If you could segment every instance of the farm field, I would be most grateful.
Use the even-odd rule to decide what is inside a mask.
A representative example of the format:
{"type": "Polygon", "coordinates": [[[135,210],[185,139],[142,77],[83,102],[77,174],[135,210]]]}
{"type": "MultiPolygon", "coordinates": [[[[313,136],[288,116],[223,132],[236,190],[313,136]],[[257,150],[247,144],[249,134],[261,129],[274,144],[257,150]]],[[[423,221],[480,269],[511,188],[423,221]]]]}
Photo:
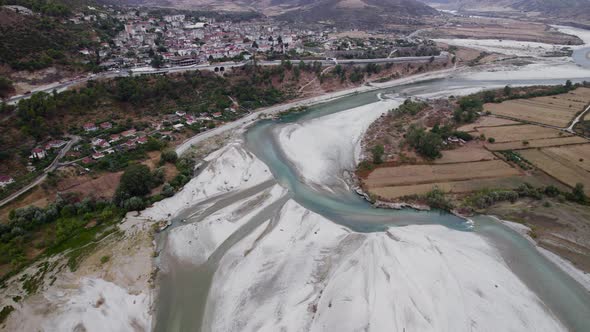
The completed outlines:
{"type": "Polygon", "coordinates": [[[486,148],[491,151],[516,150],[520,150],[532,148],[537,148],[559,146],[575,145],[579,144],[583,144],[588,142],[587,140],[581,137],[577,136],[567,136],[565,135],[561,137],[543,139],[529,140],[529,145],[523,145],[522,141],[518,141],[490,144],[492,143],[486,143],[486,148]]]}
{"type": "Polygon", "coordinates": [[[553,152],[548,152],[543,149],[530,149],[519,151],[519,152],[524,158],[549,175],[561,182],[573,188],[578,183],[582,183],[585,187],[586,194],[590,194],[590,177],[587,170],[579,166],[573,161],[568,160],[568,158],[559,156],[555,153],[555,149],[552,149],[553,152]]]}
{"type": "Polygon", "coordinates": [[[478,179],[461,181],[439,182],[424,184],[381,187],[371,189],[371,193],[376,195],[383,199],[394,199],[406,196],[424,194],[434,189],[435,187],[443,191],[458,194],[473,192],[478,190],[487,189],[515,189],[522,184],[527,183],[539,187],[545,186],[555,183],[550,178],[542,176],[512,176],[487,179],[478,179]]]}
{"type": "Polygon", "coordinates": [[[492,127],[499,126],[514,125],[518,125],[522,123],[516,121],[488,116],[482,116],[472,123],[466,124],[458,128],[459,131],[473,132],[480,127],[492,127]]]}
{"type": "Polygon", "coordinates": [[[465,145],[465,146],[452,150],[448,150],[442,151],[442,157],[434,161],[435,165],[436,164],[463,163],[468,162],[480,161],[498,159],[490,151],[486,150],[483,144],[473,141],[472,141],[465,145]]]}
{"type": "Polygon", "coordinates": [[[553,148],[542,149],[542,151],[548,155],[553,157],[558,160],[564,160],[573,164],[589,172],[590,172],[590,144],[580,144],[582,145],[565,146],[553,148]]]}
{"type": "Polygon", "coordinates": [[[549,138],[560,137],[564,135],[560,130],[527,124],[523,125],[492,127],[486,127],[478,128],[477,132],[485,135],[486,138],[494,138],[497,143],[516,141],[520,141],[549,138]]]}
{"type": "Polygon", "coordinates": [[[528,183],[536,187],[554,185],[567,192],[578,183],[584,184],[586,192],[590,195],[590,141],[582,136],[577,136],[556,127],[567,127],[579,112],[583,110],[590,101],[590,88],[579,88],[568,93],[555,96],[513,100],[497,104],[484,104],[485,109],[500,116],[510,117],[481,116],[475,122],[458,127],[457,130],[470,133],[475,139],[450,150],[443,150],[441,157],[433,160],[427,164],[421,163],[376,168],[363,181],[364,188],[381,199],[386,200],[394,200],[406,196],[424,194],[436,188],[454,194],[465,194],[483,189],[514,189],[524,183],[528,183]],[[509,162],[498,152],[516,150],[520,156],[535,166],[531,170],[515,161],[509,162]],[[493,137],[493,143],[488,142],[493,137]]]}
{"type": "Polygon", "coordinates": [[[590,88],[579,88],[564,94],[526,99],[521,99],[511,100],[500,103],[489,103],[484,105],[484,111],[488,111],[495,115],[505,116],[516,119],[559,127],[567,127],[575,117],[577,113],[583,110],[590,101],[590,88]]]}
{"type": "Polygon", "coordinates": [[[510,166],[502,160],[492,160],[488,161],[462,163],[427,165],[407,165],[395,167],[385,167],[374,170],[364,182],[370,188],[405,185],[411,185],[466,180],[512,176],[521,174],[518,170],[510,166]]]}

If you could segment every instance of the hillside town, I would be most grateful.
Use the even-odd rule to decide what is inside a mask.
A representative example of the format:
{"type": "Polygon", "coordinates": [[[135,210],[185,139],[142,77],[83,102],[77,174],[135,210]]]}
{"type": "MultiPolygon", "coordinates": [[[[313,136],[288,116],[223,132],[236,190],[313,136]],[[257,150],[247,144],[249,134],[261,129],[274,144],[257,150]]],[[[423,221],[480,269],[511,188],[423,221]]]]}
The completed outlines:
{"type": "MultiPolygon", "coordinates": [[[[406,56],[411,55],[439,55],[433,42],[414,39],[400,38],[395,34],[389,34],[388,38],[352,38],[338,35],[338,28],[319,25],[295,26],[263,17],[252,19],[219,20],[208,16],[191,16],[184,14],[165,15],[137,10],[121,11],[106,7],[107,11],[94,14],[78,14],[69,21],[74,22],[115,20],[120,31],[110,41],[101,41],[99,50],[81,49],[80,53],[92,59],[98,55],[100,66],[103,70],[137,67],[187,66],[217,62],[250,60],[255,53],[270,59],[282,55],[293,58],[310,57],[338,57],[349,58],[406,56]]],[[[88,7],[92,13],[94,8],[88,7]]]]}
{"type": "MultiPolygon", "coordinates": [[[[185,66],[215,61],[234,60],[247,60],[256,52],[270,52],[285,53],[290,52],[303,53],[303,40],[318,42],[326,39],[327,33],[293,28],[268,19],[259,19],[251,21],[218,21],[214,18],[202,16],[192,17],[184,14],[166,15],[149,15],[147,11],[133,11],[124,12],[108,9],[110,15],[124,27],[113,39],[112,43],[102,42],[99,54],[102,68],[120,68],[152,65],[158,67],[165,65],[176,66],[185,66]]],[[[107,19],[107,14],[101,13],[97,15],[86,15],[82,14],[71,20],[75,22],[107,19]]],[[[95,55],[88,49],[80,49],[81,53],[90,57],[95,55]]]]}

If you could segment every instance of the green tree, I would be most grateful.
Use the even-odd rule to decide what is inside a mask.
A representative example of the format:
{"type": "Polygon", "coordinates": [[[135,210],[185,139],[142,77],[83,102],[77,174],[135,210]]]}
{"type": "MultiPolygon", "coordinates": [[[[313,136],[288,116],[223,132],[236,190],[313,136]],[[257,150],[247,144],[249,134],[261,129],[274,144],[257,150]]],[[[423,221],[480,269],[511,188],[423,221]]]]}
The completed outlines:
{"type": "Polygon", "coordinates": [[[381,164],[383,161],[384,149],[383,145],[379,145],[381,144],[374,146],[371,151],[372,151],[373,159],[373,163],[376,164],[381,164]]]}
{"type": "Polygon", "coordinates": [[[133,164],[128,167],[123,174],[115,194],[115,203],[119,204],[132,197],[136,196],[141,197],[147,195],[150,191],[153,182],[152,175],[149,168],[145,165],[141,164],[133,164]]]}
{"type": "Polygon", "coordinates": [[[584,189],[584,185],[578,182],[572,190],[571,196],[571,200],[583,204],[587,203],[588,199],[585,193],[584,189]]]}
{"type": "Polygon", "coordinates": [[[6,98],[14,89],[13,82],[7,78],[3,76],[0,76],[0,98],[6,98]]]}

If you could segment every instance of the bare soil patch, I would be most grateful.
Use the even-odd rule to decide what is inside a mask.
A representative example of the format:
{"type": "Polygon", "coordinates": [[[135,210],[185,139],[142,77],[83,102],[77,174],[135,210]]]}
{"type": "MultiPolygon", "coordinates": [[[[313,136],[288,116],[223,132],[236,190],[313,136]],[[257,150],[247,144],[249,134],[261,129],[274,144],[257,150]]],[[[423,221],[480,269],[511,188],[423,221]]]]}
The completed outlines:
{"type": "Polygon", "coordinates": [[[496,158],[490,151],[486,150],[481,142],[477,141],[471,141],[465,145],[456,149],[450,150],[446,150],[442,151],[442,157],[434,161],[435,164],[462,163],[468,162],[483,161],[492,160],[496,158]]]}
{"type": "Polygon", "coordinates": [[[489,127],[478,128],[477,130],[480,134],[484,134],[486,138],[494,138],[496,142],[527,141],[537,139],[559,137],[564,134],[560,130],[532,125],[526,125],[509,126],[489,127]]]}
{"type": "Polygon", "coordinates": [[[478,118],[475,122],[461,126],[457,129],[460,131],[472,132],[476,130],[477,128],[482,127],[493,127],[498,126],[515,125],[522,124],[512,120],[494,117],[487,116],[483,116],[478,118]]]}
{"type": "Polygon", "coordinates": [[[118,172],[114,173],[106,173],[94,178],[88,175],[68,177],[59,182],[57,189],[62,192],[77,192],[82,194],[82,197],[94,197],[100,199],[105,199],[110,200],[112,197],[118,185],[123,172],[118,172]]]}
{"type": "Polygon", "coordinates": [[[531,22],[520,20],[493,18],[486,18],[454,17],[448,23],[443,26],[432,29],[426,35],[437,38],[460,38],[483,39],[499,39],[523,41],[538,42],[563,45],[566,44],[581,44],[581,40],[574,36],[564,34],[552,29],[542,23],[531,22]]]}
{"type": "Polygon", "coordinates": [[[561,203],[552,201],[550,206],[544,206],[544,201],[530,200],[524,200],[513,203],[501,203],[487,209],[486,213],[498,216],[502,219],[523,223],[532,229],[535,239],[541,247],[545,248],[572,262],[577,267],[590,273],[590,207],[571,203],[561,203]]]}
{"type": "Polygon", "coordinates": [[[561,127],[567,127],[575,117],[577,113],[583,110],[590,100],[590,89],[586,88],[579,88],[574,91],[567,93],[554,96],[542,97],[527,99],[519,99],[507,101],[500,103],[489,103],[484,105],[484,110],[496,115],[499,115],[521,120],[561,127]]]}
{"type": "Polygon", "coordinates": [[[395,186],[382,187],[371,189],[371,193],[376,195],[383,200],[394,200],[405,196],[426,194],[436,188],[448,193],[455,194],[465,194],[485,189],[515,189],[524,183],[528,183],[534,186],[542,187],[554,183],[551,179],[545,176],[538,176],[513,176],[484,179],[478,179],[461,181],[435,182],[426,184],[395,186]]]}
{"type": "Polygon", "coordinates": [[[440,182],[468,180],[477,179],[513,176],[521,174],[518,170],[510,166],[502,160],[492,160],[488,161],[448,164],[426,165],[407,165],[396,167],[389,167],[379,168],[375,170],[370,174],[365,183],[369,188],[373,188],[389,186],[421,184],[440,182]]]}
{"type": "Polygon", "coordinates": [[[486,148],[492,151],[516,150],[520,150],[532,148],[536,148],[557,146],[574,145],[579,144],[583,144],[589,141],[579,136],[564,136],[563,137],[551,138],[546,139],[530,140],[528,145],[524,145],[521,141],[517,141],[501,143],[493,143],[495,144],[487,143],[486,148]]]}
{"type": "Polygon", "coordinates": [[[544,172],[570,187],[574,187],[578,183],[584,184],[586,193],[590,195],[590,178],[588,171],[574,163],[566,158],[558,156],[554,153],[548,153],[543,149],[531,149],[520,151],[520,154],[526,159],[544,172]]]}
{"type": "Polygon", "coordinates": [[[549,155],[562,160],[566,160],[572,164],[582,168],[590,173],[590,144],[582,144],[580,145],[564,146],[560,147],[543,149],[543,152],[549,155]]]}

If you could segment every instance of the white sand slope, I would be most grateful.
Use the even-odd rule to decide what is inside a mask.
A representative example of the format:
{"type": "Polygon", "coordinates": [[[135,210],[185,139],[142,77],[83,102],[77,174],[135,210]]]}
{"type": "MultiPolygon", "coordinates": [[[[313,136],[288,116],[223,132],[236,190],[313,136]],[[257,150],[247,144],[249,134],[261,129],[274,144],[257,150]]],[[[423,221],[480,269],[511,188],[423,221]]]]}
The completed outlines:
{"type": "Polygon", "coordinates": [[[197,265],[204,263],[215,250],[232,234],[262,210],[277,200],[286,193],[286,190],[278,185],[276,185],[271,188],[253,197],[239,201],[220,210],[200,221],[174,228],[169,232],[168,239],[167,249],[169,253],[182,261],[191,263],[197,265]]]}
{"type": "Polygon", "coordinates": [[[253,187],[266,181],[272,179],[272,175],[266,165],[249,152],[243,149],[241,142],[233,142],[205,158],[209,163],[205,169],[196,177],[186,184],[182,190],[171,198],[165,199],[154,204],[154,206],[143,211],[141,215],[157,220],[172,217],[185,208],[220,194],[253,187]]]}
{"type": "Polygon", "coordinates": [[[86,278],[81,280],[81,285],[79,289],[73,289],[69,292],[64,292],[57,294],[48,294],[52,303],[60,303],[54,315],[46,318],[43,331],[85,331],[89,332],[118,331],[147,331],[151,329],[150,298],[144,293],[136,295],[130,294],[124,289],[113,283],[100,279],[92,279],[86,278]]]}
{"type": "Polygon", "coordinates": [[[454,231],[438,225],[392,228],[386,233],[361,234],[352,232],[325,219],[290,201],[282,210],[280,219],[273,225],[266,223],[230,250],[221,261],[209,294],[204,331],[405,331],[560,331],[565,329],[544,307],[540,300],[508,268],[496,250],[482,238],[473,233],[454,231]]]}
{"type": "Polygon", "coordinates": [[[375,121],[378,117],[389,110],[399,106],[400,101],[390,100],[385,100],[307,121],[302,124],[296,123],[281,127],[277,134],[279,142],[289,160],[293,162],[305,180],[310,184],[322,185],[324,186],[338,184],[341,174],[339,167],[349,170],[353,170],[361,154],[360,142],[364,133],[370,124],[375,121]]]}

